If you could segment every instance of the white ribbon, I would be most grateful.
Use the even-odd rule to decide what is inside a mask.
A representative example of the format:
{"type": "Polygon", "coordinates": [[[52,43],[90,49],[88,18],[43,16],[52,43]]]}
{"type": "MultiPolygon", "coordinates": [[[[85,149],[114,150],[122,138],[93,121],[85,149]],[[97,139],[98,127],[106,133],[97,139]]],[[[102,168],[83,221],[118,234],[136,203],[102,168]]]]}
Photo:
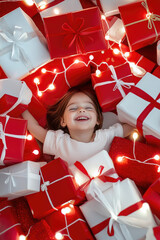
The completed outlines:
{"type": "Polygon", "coordinates": [[[21,139],[26,139],[26,135],[17,135],[13,134],[5,133],[5,129],[9,119],[9,117],[10,116],[6,115],[6,121],[4,127],[3,126],[1,122],[0,123],[0,139],[2,140],[3,146],[2,152],[0,158],[0,165],[4,165],[4,161],[6,153],[7,146],[6,143],[6,137],[9,137],[21,139]]]}
{"type": "Polygon", "coordinates": [[[57,179],[54,181],[53,182],[45,181],[41,170],[40,168],[40,172],[41,178],[43,183],[41,185],[41,189],[43,192],[44,190],[46,194],[49,202],[52,208],[56,210],[58,210],[53,204],[53,203],[50,197],[48,192],[48,188],[46,187],[50,186],[50,185],[62,180],[69,177],[74,177],[71,175],[65,175],[64,177],[57,179]]]}
{"type": "Polygon", "coordinates": [[[109,228],[110,233],[114,222],[117,222],[120,228],[121,232],[114,226],[115,232],[114,230],[114,235],[117,240],[124,240],[124,239],[128,240],[133,240],[133,238],[130,233],[127,227],[127,225],[131,225],[130,226],[139,228],[142,227],[148,227],[148,225],[146,223],[146,219],[140,220],[135,217],[129,216],[118,216],[118,214],[122,211],[121,202],[121,197],[120,184],[120,180],[113,185],[113,202],[112,200],[113,205],[111,206],[107,199],[105,197],[101,190],[98,187],[94,186],[94,191],[93,189],[92,194],[93,198],[102,204],[104,208],[104,212],[106,209],[107,217],[108,219],[110,216],[109,227],[109,228]],[[107,214],[109,213],[110,215],[107,214]]]}
{"type": "Polygon", "coordinates": [[[31,94],[32,97],[32,94],[25,82],[22,81],[22,86],[20,91],[19,94],[17,101],[13,104],[11,108],[4,112],[5,113],[0,114],[0,116],[5,116],[6,115],[14,109],[20,104],[21,104],[22,101],[24,97],[24,94],[26,94],[28,90],[31,94]]]}
{"type": "Polygon", "coordinates": [[[5,21],[3,21],[2,24],[4,30],[0,30],[0,35],[9,45],[6,47],[5,47],[0,51],[0,55],[3,55],[8,52],[11,51],[11,55],[10,56],[12,61],[19,61],[21,60],[29,70],[32,69],[33,69],[33,67],[30,61],[22,47],[19,46],[24,42],[29,40],[36,36],[37,35],[33,32],[30,33],[24,32],[23,28],[19,26],[14,26],[14,28],[12,29],[10,29],[5,21]]]}
{"type": "Polygon", "coordinates": [[[113,89],[113,91],[117,90],[118,89],[122,96],[124,98],[126,94],[125,93],[122,87],[122,86],[129,89],[132,88],[130,87],[135,85],[135,83],[128,83],[121,80],[121,79],[126,78],[132,76],[132,74],[126,76],[120,79],[117,78],[117,75],[113,66],[111,64],[109,67],[112,73],[111,77],[113,78],[113,81],[107,81],[100,83],[98,83],[94,85],[94,89],[99,86],[101,86],[113,83],[115,82],[116,83],[113,89]]]}

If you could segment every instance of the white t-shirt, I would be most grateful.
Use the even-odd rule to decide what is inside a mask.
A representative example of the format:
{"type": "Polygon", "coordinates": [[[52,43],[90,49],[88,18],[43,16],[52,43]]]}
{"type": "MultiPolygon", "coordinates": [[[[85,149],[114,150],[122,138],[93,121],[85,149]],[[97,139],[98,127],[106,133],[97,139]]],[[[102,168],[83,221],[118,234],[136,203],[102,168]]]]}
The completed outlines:
{"type": "Polygon", "coordinates": [[[74,164],[77,161],[83,161],[91,157],[101,151],[104,150],[108,151],[111,143],[114,137],[116,136],[123,137],[123,128],[121,124],[117,123],[107,129],[101,129],[96,131],[95,137],[93,142],[86,143],[82,142],[80,142],[71,138],[69,134],[65,133],[61,130],[54,131],[50,129],[47,133],[43,146],[43,152],[47,154],[54,155],[55,155],[55,159],[59,157],[64,160],[70,165],[74,164]]]}

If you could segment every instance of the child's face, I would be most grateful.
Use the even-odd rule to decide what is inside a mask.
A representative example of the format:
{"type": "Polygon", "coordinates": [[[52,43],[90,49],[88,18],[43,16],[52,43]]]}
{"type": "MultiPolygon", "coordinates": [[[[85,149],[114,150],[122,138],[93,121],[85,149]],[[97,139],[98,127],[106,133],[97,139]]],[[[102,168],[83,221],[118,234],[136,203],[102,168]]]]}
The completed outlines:
{"type": "Polygon", "coordinates": [[[90,98],[85,94],[81,92],[77,93],[76,93],[73,95],[68,103],[63,116],[61,120],[61,126],[63,127],[67,127],[68,128],[70,135],[72,131],[84,131],[89,130],[94,131],[95,125],[98,124],[99,124],[97,120],[97,112],[95,108],[94,104],[90,98]]]}

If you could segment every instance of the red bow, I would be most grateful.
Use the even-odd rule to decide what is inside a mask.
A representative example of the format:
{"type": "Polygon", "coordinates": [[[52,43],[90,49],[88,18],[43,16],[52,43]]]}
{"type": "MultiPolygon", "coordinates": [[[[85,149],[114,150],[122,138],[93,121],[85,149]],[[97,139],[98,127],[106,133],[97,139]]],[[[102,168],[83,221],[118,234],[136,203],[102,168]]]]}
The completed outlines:
{"type": "Polygon", "coordinates": [[[73,19],[72,13],[70,16],[71,18],[70,22],[72,23],[70,24],[66,22],[62,25],[62,29],[65,31],[64,43],[65,47],[69,48],[73,46],[74,43],[76,46],[77,55],[79,53],[84,53],[85,51],[85,44],[91,44],[89,43],[93,42],[93,38],[91,36],[87,36],[98,31],[100,31],[100,26],[96,26],[85,28],[85,22],[83,18],[81,18],[73,19]]]}
{"type": "Polygon", "coordinates": [[[86,183],[81,186],[81,188],[84,188],[89,185],[92,180],[96,178],[98,178],[104,182],[117,182],[117,181],[122,179],[120,178],[119,177],[115,179],[115,178],[108,176],[115,173],[116,173],[114,168],[112,168],[107,171],[101,175],[104,168],[104,166],[100,165],[98,171],[99,172],[98,176],[94,177],[90,177],[89,173],[87,171],[84,166],[83,166],[81,162],[77,161],[74,164],[82,173],[86,175],[89,179],[86,183]]]}

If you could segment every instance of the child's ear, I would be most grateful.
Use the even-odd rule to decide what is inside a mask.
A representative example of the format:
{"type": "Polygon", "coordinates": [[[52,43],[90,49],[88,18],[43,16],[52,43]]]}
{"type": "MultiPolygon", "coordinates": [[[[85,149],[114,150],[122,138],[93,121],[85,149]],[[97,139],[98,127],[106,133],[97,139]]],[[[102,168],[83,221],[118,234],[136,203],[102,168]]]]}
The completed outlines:
{"type": "Polygon", "coordinates": [[[64,118],[62,116],[60,123],[61,127],[66,127],[66,123],[64,122],[64,118]]]}

